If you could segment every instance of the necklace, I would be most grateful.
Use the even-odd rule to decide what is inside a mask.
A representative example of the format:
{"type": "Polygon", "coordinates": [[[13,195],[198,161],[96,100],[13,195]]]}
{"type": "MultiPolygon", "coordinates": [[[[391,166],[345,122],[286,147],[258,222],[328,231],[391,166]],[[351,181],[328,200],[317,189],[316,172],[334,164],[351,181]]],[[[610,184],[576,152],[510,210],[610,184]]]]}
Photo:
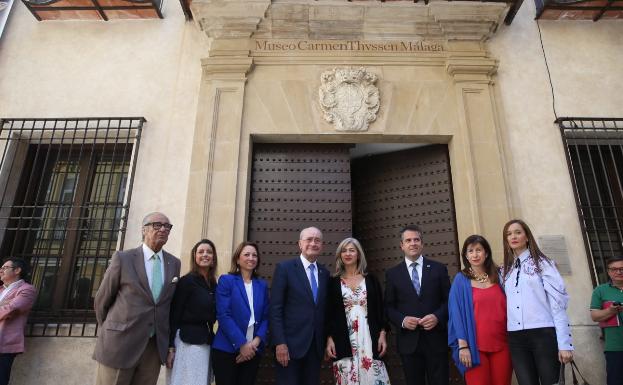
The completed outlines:
{"type": "Polygon", "coordinates": [[[469,271],[472,277],[476,282],[483,283],[487,283],[489,282],[489,278],[487,273],[486,272],[481,275],[477,275],[474,270],[473,270],[470,266],[469,271]]]}
{"type": "Polygon", "coordinates": [[[350,287],[353,291],[354,290],[359,286],[361,276],[358,274],[354,274],[356,275],[348,276],[342,276],[342,279],[346,285],[350,287]]]}

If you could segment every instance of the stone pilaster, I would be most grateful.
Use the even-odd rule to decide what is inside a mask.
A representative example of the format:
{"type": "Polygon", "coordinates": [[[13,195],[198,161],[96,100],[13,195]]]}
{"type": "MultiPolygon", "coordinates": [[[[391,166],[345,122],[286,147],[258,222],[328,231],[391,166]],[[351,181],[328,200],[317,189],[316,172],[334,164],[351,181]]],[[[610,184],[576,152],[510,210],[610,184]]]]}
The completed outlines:
{"type": "MultiPolygon", "coordinates": [[[[202,79],[192,152],[190,179],[187,201],[183,245],[188,250],[198,239],[207,237],[216,243],[221,261],[227,261],[233,247],[236,224],[237,192],[243,190],[238,184],[238,171],[241,143],[242,116],[247,75],[253,67],[253,60],[249,55],[250,38],[264,18],[271,0],[194,0],[191,6],[194,20],[210,40],[209,56],[202,60],[202,79]]],[[[226,271],[226,263],[221,265],[221,272],[226,271]]]]}
{"type": "MultiPolygon", "coordinates": [[[[241,56],[219,56],[202,59],[203,76],[200,90],[198,110],[192,149],[190,178],[186,208],[187,215],[184,230],[184,249],[188,250],[198,240],[206,237],[214,241],[219,249],[219,255],[222,261],[227,261],[232,249],[236,212],[236,194],[239,190],[237,166],[239,162],[243,106],[246,76],[252,67],[252,58],[241,56]]],[[[222,270],[227,268],[226,263],[221,265],[222,270]]]]}
{"type": "MultiPolygon", "coordinates": [[[[460,241],[472,233],[479,233],[492,240],[498,239],[504,223],[509,219],[510,211],[509,206],[510,202],[504,163],[504,145],[493,90],[493,77],[497,70],[498,61],[484,57],[451,57],[447,60],[446,71],[453,78],[460,128],[449,145],[452,170],[464,170],[469,172],[453,173],[453,184],[459,236],[460,241]]],[[[503,253],[498,242],[491,242],[494,249],[494,256],[500,257],[503,253]]]]}

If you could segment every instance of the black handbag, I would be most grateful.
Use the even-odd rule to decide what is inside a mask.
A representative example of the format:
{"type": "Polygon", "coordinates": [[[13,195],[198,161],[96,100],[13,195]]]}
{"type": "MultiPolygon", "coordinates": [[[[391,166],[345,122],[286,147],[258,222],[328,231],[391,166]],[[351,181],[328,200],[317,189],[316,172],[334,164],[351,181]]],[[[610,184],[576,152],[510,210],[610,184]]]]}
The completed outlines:
{"type": "MultiPolygon", "coordinates": [[[[583,376],[580,371],[575,362],[571,361],[570,365],[572,378],[572,385],[580,385],[577,376],[579,376],[582,380],[582,385],[590,385],[583,376]]],[[[560,371],[558,385],[566,385],[565,372],[565,365],[564,363],[560,365],[560,371]]]]}

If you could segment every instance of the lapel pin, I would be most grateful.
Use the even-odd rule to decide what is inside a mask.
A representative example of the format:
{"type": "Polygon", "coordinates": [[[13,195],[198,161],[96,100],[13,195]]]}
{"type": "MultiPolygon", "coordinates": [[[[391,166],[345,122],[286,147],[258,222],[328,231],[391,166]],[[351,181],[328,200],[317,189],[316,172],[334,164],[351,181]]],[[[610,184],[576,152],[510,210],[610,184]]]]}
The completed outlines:
{"type": "Polygon", "coordinates": [[[173,278],[171,282],[172,283],[174,284],[178,282],[179,278],[176,276],[174,277],[173,278]]]}

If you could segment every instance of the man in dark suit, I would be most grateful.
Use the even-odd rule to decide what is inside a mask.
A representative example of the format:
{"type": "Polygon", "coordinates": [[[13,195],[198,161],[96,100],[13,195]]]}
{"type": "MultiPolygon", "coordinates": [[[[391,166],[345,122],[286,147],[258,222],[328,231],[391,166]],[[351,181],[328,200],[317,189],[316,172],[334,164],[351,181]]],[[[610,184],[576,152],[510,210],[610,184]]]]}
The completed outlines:
{"type": "Polygon", "coordinates": [[[329,272],[316,261],[322,250],[322,234],[319,229],[311,227],[301,230],[298,244],[302,254],[298,257],[278,264],[273,277],[270,304],[270,323],[271,339],[276,348],[277,370],[277,385],[319,385],[319,372],[325,344],[323,328],[327,287],[329,272]]]}
{"type": "Polygon", "coordinates": [[[400,355],[407,385],[424,385],[427,380],[428,385],[449,385],[447,333],[448,310],[447,306],[450,284],[447,268],[443,265],[422,256],[423,245],[422,232],[418,226],[410,225],[401,230],[401,248],[404,253],[404,261],[386,271],[386,283],[385,300],[388,317],[397,330],[396,336],[398,351],[400,355]]]}
{"type": "Polygon", "coordinates": [[[165,363],[169,341],[169,311],[180,270],[180,260],[161,249],[167,242],[172,225],[169,220],[163,213],[149,213],[144,219],[142,228],[143,244],[135,249],[116,252],[113,256],[95,298],[95,310],[98,323],[98,335],[93,358],[98,361],[96,385],[156,385],[161,365],[165,363]]]}

